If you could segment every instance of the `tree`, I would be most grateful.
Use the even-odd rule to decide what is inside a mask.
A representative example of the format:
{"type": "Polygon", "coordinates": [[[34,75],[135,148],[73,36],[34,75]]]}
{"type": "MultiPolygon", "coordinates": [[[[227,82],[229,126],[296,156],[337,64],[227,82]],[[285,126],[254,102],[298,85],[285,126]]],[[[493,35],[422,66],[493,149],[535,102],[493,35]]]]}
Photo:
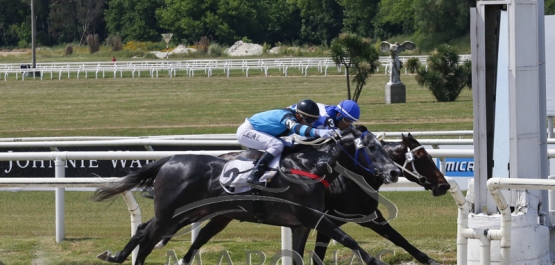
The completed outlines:
{"type": "Polygon", "coordinates": [[[413,5],[414,0],[382,0],[379,4],[379,10],[373,19],[375,28],[375,36],[384,39],[390,38],[392,36],[405,34],[406,35],[411,34],[415,32],[415,13],[413,5]]]}
{"type": "Polygon", "coordinates": [[[346,79],[347,83],[348,99],[351,99],[350,80],[350,76],[353,75],[353,81],[356,85],[353,95],[352,100],[356,102],[359,97],[368,77],[377,70],[378,64],[379,54],[368,39],[363,38],[355,34],[349,33],[344,33],[331,42],[331,50],[332,58],[336,64],[341,64],[345,66],[346,70],[346,79]],[[350,73],[351,67],[353,71],[350,73]]]}
{"type": "Polygon", "coordinates": [[[421,66],[417,71],[417,75],[415,77],[419,85],[427,87],[432,93],[438,102],[451,102],[456,100],[463,88],[467,87],[471,90],[471,61],[467,60],[462,64],[459,64],[459,56],[455,48],[448,45],[442,44],[434,53],[428,57],[428,70],[425,69],[425,66],[421,66]]]}
{"type": "Polygon", "coordinates": [[[297,5],[300,10],[301,22],[301,37],[304,42],[328,45],[333,38],[339,35],[343,27],[343,9],[336,0],[295,0],[297,5]]]}
{"type": "Polygon", "coordinates": [[[286,40],[299,40],[300,38],[301,24],[300,11],[296,4],[290,3],[290,0],[271,0],[266,3],[264,7],[266,11],[261,13],[266,14],[267,24],[265,27],[265,39],[259,43],[265,42],[270,44],[274,44],[286,40]]]}
{"type": "Polygon", "coordinates": [[[95,34],[97,27],[101,24],[103,20],[104,6],[105,0],[77,0],[78,3],[77,8],[77,20],[81,28],[81,36],[79,40],[79,44],[83,43],[87,35],[91,34],[95,34]]]}
{"type": "Polygon", "coordinates": [[[544,3],[544,11],[545,15],[555,15],[555,0],[545,0],[544,3]]]}
{"type": "Polygon", "coordinates": [[[469,9],[474,0],[450,1],[413,0],[415,25],[417,36],[416,42],[418,42],[420,48],[425,50],[430,49],[440,43],[445,43],[458,37],[466,35],[470,30],[470,14],[469,9]]]}
{"type": "Polygon", "coordinates": [[[262,43],[267,35],[266,30],[268,28],[270,15],[265,9],[273,4],[271,0],[166,0],[167,7],[158,9],[156,13],[162,27],[173,33],[178,40],[198,41],[201,37],[206,36],[212,41],[224,44],[231,44],[240,39],[245,37],[255,42],[262,43]]]}
{"type": "Polygon", "coordinates": [[[108,3],[108,8],[105,12],[105,16],[106,24],[109,34],[113,36],[120,36],[124,42],[133,40],[140,41],[160,41],[162,30],[155,16],[156,9],[164,6],[164,0],[110,0],[108,3]]]}
{"type": "MultiPolygon", "coordinates": [[[[30,6],[22,1],[4,0],[0,0],[0,9],[2,12],[0,12],[0,46],[4,46],[6,45],[13,46],[17,45],[20,40],[21,33],[20,30],[24,30],[25,24],[30,25],[30,6]],[[8,10],[11,12],[3,12],[8,10]]],[[[28,31],[28,35],[30,38],[30,28],[28,31]]],[[[31,39],[29,38],[27,41],[30,43],[31,39]]]]}
{"type": "Polygon", "coordinates": [[[373,37],[375,30],[373,22],[375,17],[378,10],[378,5],[380,1],[376,0],[337,0],[344,8],[343,31],[348,32],[352,32],[357,34],[361,36],[373,37]]]}
{"type": "Polygon", "coordinates": [[[50,13],[48,19],[50,22],[49,30],[52,37],[57,40],[58,43],[65,43],[77,41],[81,44],[89,34],[96,34],[99,26],[103,24],[104,0],[75,0],[71,1],[61,0],[51,0],[50,7],[50,13]]]}

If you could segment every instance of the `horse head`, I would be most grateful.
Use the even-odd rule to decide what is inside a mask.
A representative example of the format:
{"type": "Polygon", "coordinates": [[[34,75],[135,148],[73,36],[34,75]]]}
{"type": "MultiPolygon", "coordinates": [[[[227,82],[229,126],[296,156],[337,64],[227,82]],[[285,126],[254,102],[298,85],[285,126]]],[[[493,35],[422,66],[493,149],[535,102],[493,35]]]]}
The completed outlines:
{"type": "MultiPolygon", "coordinates": [[[[401,169],[403,171],[403,175],[409,180],[422,186],[427,190],[431,190],[434,196],[440,196],[446,194],[450,187],[442,172],[437,167],[433,159],[422,145],[409,133],[406,137],[403,133],[401,142],[394,142],[380,141],[383,145],[386,152],[401,169]]],[[[361,125],[357,125],[357,129],[361,131],[367,131],[366,127],[361,125]]]]}
{"type": "Polygon", "coordinates": [[[402,157],[400,161],[403,166],[403,175],[409,180],[419,184],[427,190],[431,190],[434,196],[440,196],[446,194],[450,187],[450,185],[445,178],[442,172],[437,167],[433,159],[421,144],[409,133],[408,136],[402,135],[402,145],[397,146],[394,150],[398,157],[402,157]]]}
{"type": "Polygon", "coordinates": [[[328,175],[338,166],[366,177],[371,175],[373,179],[379,176],[380,185],[386,183],[397,182],[401,172],[394,162],[388,155],[381,143],[371,132],[362,132],[354,128],[347,128],[334,137],[319,144],[297,144],[292,148],[284,152],[282,164],[286,168],[304,168],[311,169],[312,173],[319,176],[328,175]]]}
{"type": "Polygon", "coordinates": [[[339,156],[338,163],[348,169],[364,176],[368,176],[370,173],[373,177],[378,176],[385,184],[397,182],[401,172],[390,157],[376,136],[367,130],[361,131],[350,126],[341,132],[342,137],[338,140],[337,145],[343,154],[339,156]]]}

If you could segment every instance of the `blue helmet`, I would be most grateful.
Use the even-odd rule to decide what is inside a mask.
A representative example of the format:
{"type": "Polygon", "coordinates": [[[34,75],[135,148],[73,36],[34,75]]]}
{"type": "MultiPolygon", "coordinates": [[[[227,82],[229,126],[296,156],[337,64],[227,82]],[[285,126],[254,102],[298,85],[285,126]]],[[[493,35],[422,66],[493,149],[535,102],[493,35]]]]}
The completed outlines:
{"type": "Polygon", "coordinates": [[[356,122],[359,120],[360,116],[360,108],[356,102],[352,100],[342,100],[334,109],[344,117],[351,121],[356,122]]]}

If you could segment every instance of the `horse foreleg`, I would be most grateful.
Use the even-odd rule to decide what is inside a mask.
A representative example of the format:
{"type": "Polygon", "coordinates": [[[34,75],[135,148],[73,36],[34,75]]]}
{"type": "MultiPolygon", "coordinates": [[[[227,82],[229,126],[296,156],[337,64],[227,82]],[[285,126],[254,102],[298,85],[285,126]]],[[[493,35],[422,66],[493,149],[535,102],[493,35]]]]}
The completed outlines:
{"type": "Polygon", "coordinates": [[[197,253],[200,248],[205,244],[213,237],[223,230],[223,229],[233,220],[229,218],[224,216],[217,216],[209,221],[203,228],[201,228],[196,238],[192,244],[188,251],[184,256],[182,260],[183,264],[189,264],[192,260],[195,253],[197,253]]]}
{"type": "MultiPolygon", "coordinates": [[[[331,240],[331,238],[319,232],[318,231],[316,238],[316,242],[314,251],[316,256],[319,260],[323,262],[324,261],[326,252],[329,244],[331,240]]],[[[316,260],[317,259],[313,259],[314,264],[318,264],[316,260]]]]}
{"type": "Polygon", "coordinates": [[[125,261],[142,239],[144,237],[146,228],[152,219],[138,226],[135,234],[129,241],[126,245],[123,250],[113,255],[109,251],[105,251],[96,257],[107,262],[118,263],[122,263],[125,261]]]}
{"type": "MultiPolygon", "coordinates": [[[[307,241],[308,236],[310,232],[310,229],[303,226],[296,226],[298,227],[293,227],[291,228],[292,234],[292,245],[293,251],[297,253],[302,258],[304,255],[305,246],[307,241]]],[[[296,260],[294,258],[292,262],[296,265],[300,265],[301,264],[296,264],[296,260]]]]}
{"type": "MultiPolygon", "coordinates": [[[[327,217],[317,216],[319,215],[307,216],[305,215],[302,221],[304,225],[308,227],[312,227],[323,234],[335,240],[340,243],[344,246],[352,250],[359,255],[366,264],[375,265],[386,265],[386,264],[370,255],[363,249],[360,246],[355,240],[343,231],[327,217]],[[307,220],[306,218],[310,219],[312,220],[307,220]],[[315,227],[313,226],[318,225],[315,227]]],[[[300,219],[301,216],[296,216],[300,219]]]]}
{"type": "Polygon", "coordinates": [[[408,242],[405,238],[386,222],[380,211],[376,211],[378,218],[373,222],[362,223],[358,225],[360,225],[371,229],[383,237],[391,241],[391,242],[407,251],[408,253],[421,263],[435,265],[440,265],[441,263],[431,258],[408,242]],[[376,223],[386,223],[382,225],[376,223]]]}

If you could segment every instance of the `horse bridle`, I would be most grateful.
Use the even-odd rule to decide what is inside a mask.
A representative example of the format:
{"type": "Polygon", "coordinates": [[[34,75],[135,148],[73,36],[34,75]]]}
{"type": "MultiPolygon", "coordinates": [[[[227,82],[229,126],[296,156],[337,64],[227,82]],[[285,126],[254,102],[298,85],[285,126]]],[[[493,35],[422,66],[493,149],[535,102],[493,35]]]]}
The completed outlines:
{"type": "MultiPolygon", "coordinates": [[[[360,149],[367,148],[364,144],[362,140],[365,135],[369,133],[368,131],[363,132],[359,138],[358,136],[355,140],[355,149],[356,147],[355,157],[352,157],[343,147],[337,138],[341,136],[340,132],[336,131],[336,135],[329,139],[318,138],[312,141],[304,141],[299,138],[294,136],[295,141],[301,144],[310,145],[320,145],[325,143],[333,139],[336,143],[347,156],[355,162],[355,166],[360,167],[369,172],[375,175],[375,169],[371,168],[368,168],[364,166],[356,159],[360,153],[360,149]]],[[[368,151],[363,151],[362,153],[368,165],[372,166],[372,162],[368,155],[368,151]]]]}
{"type": "MultiPolygon", "coordinates": [[[[375,168],[367,168],[360,163],[357,158],[358,158],[361,149],[365,149],[368,147],[364,145],[363,138],[364,136],[370,132],[366,131],[354,140],[356,152],[355,150],[355,155],[356,156],[352,157],[335,138],[333,138],[344,153],[355,162],[355,167],[360,167],[374,175],[376,175],[375,172],[375,168]]],[[[368,151],[363,151],[362,153],[369,167],[371,167],[373,164],[371,160],[368,155],[368,151]]]]}
{"type": "Polygon", "coordinates": [[[411,175],[417,179],[420,184],[424,186],[433,184],[428,181],[427,177],[419,173],[416,168],[414,163],[415,159],[415,151],[416,151],[425,147],[419,146],[411,150],[407,145],[407,151],[405,154],[405,161],[403,165],[404,166],[399,165],[398,163],[394,162],[402,171],[407,173],[411,175]],[[412,169],[412,171],[408,170],[406,167],[408,163],[411,163],[412,169]]]}

